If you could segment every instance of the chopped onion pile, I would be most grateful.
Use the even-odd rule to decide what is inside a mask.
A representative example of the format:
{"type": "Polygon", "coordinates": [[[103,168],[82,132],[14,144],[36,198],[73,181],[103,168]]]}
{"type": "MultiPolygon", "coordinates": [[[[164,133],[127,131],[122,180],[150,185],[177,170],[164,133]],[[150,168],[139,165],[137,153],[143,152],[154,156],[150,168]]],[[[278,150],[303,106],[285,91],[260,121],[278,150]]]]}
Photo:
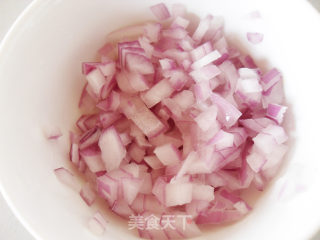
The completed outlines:
{"type": "MultiPolygon", "coordinates": [[[[153,214],[157,216],[183,214],[192,216],[192,221],[187,222],[187,230],[183,231],[177,220],[175,229],[139,230],[141,237],[156,239],[189,238],[201,234],[198,224],[219,224],[239,220],[251,210],[250,206],[240,197],[241,191],[253,185],[259,190],[263,190],[266,184],[276,173],[287,150],[285,143],[288,138],[281,124],[287,108],[283,104],[282,75],[276,68],[265,73],[260,70],[250,56],[243,54],[228,44],[224,34],[221,20],[211,15],[204,17],[193,29],[182,5],[174,5],[171,13],[163,3],[150,7],[159,22],[149,22],[142,25],[124,28],[110,34],[104,47],[100,50],[101,62],[83,62],[83,73],[87,80],[80,99],[79,106],[85,113],[75,122],[79,132],[71,134],[70,160],[87,178],[88,182],[81,188],[80,195],[89,206],[93,203],[97,195],[104,199],[113,212],[127,219],[132,215],[147,215],[153,214]]],[[[75,188],[70,172],[62,169],[55,171],[63,181],[75,188]]],[[[89,224],[99,235],[105,227],[94,217],[89,224]]],[[[249,39],[256,43],[260,41],[261,35],[248,35],[249,39]]]]}

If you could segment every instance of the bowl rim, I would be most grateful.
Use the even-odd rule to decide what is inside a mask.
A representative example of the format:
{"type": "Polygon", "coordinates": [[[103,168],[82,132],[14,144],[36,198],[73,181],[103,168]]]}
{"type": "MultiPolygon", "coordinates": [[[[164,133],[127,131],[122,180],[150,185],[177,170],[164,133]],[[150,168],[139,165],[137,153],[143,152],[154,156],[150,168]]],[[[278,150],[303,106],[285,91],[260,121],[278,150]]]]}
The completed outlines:
{"type": "MultiPolygon", "coordinates": [[[[0,59],[2,55],[2,54],[5,50],[6,45],[10,42],[10,39],[14,37],[16,31],[19,26],[24,24],[24,19],[28,18],[28,16],[32,14],[35,9],[41,4],[41,0],[32,0],[32,2],[27,5],[25,9],[22,10],[22,11],[14,21],[0,43],[0,59]]],[[[43,240],[38,234],[29,224],[21,214],[11,200],[9,195],[6,190],[0,178],[0,193],[7,204],[9,208],[12,212],[14,216],[22,225],[25,230],[36,240],[43,240]]]]}

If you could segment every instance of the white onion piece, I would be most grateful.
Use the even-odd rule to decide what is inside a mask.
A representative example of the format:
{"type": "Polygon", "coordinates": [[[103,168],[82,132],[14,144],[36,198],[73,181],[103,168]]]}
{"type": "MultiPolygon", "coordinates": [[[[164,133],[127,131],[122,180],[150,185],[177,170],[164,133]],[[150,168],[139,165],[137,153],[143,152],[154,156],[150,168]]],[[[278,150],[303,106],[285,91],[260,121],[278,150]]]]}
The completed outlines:
{"type": "Polygon", "coordinates": [[[128,133],[121,133],[119,136],[121,140],[121,141],[125,147],[126,146],[129,145],[132,141],[132,140],[128,133]]]}
{"type": "Polygon", "coordinates": [[[78,166],[80,159],[79,151],[79,147],[78,144],[74,143],[72,143],[70,147],[69,157],[71,162],[77,166],[78,166]]]}
{"type": "Polygon", "coordinates": [[[96,235],[101,235],[105,232],[107,224],[106,220],[104,218],[101,214],[102,213],[97,212],[89,221],[88,223],[88,227],[91,232],[96,235]]]}
{"type": "Polygon", "coordinates": [[[208,41],[198,46],[190,51],[190,55],[193,62],[199,60],[204,57],[208,54],[213,51],[213,46],[211,42],[209,41],[208,41]]]}
{"type": "Polygon", "coordinates": [[[277,144],[281,144],[285,143],[288,139],[288,137],[283,128],[283,127],[275,125],[268,125],[266,128],[262,129],[261,133],[267,134],[272,136],[276,142],[277,144]]]}
{"type": "Polygon", "coordinates": [[[140,192],[144,194],[151,194],[152,192],[152,178],[151,174],[146,172],[142,172],[140,175],[140,179],[141,178],[143,182],[141,188],[140,187],[140,192]]]}
{"type": "Polygon", "coordinates": [[[190,22],[190,21],[180,16],[177,16],[173,22],[172,21],[171,27],[181,27],[185,29],[187,28],[190,22]]]}
{"type": "Polygon", "coordinates": [[[165,186],[166,206],[168,207],[180,205],[183,205],[191,202],[192,200],[193,187],[191,183],[187,183],[173,182],[175,183],[170,183],[165,186]]]}
{"type": "Polygon", "coordinates": [[[128,149],[128,153],[131,158],[136,162],[140,163],[143,159],[145,155],[145,149],[144,149],[140,147],[135,143],[134,143],[130,145],[128,149]]]}
{"type": "Polygon", "coordinates": [[[121,182],[122,184],[122,189],[124,197],[124,198],[128,204],[132,204],[132,203],[136,197],[139,192],[139,188],[140,189],[142,184],[142,180],[138,179],[130,178],[122,178],[121,182]]]}
{"type": "Polygon", "coordinates": [[[159,202],[155,196],[151,195],[145,195],[144,203],[144,207],[145,211],[148,211],[157,213],[161,213],[165,212],[165,206],[164,206],[159,202]]]}
{"type": "Polygon", "coordinates": [[[218,150],[218,151],[223,149],[232,147],[234,142],[234,135],[230,133],[226,132],[222,130],[220,130],[214,137],[214,138],[209,141],[209,145],[210,144],[214,145],[216,150],[218,150]]]}
{"type": "Polygon", "coordinates": [[[110,127],[103,132],[99,140],[99,146],[101,150],[101,155],[107,171],[110,171],[116,169],[120,166],[121,162],[125,156],[126,155],[126,151],[116,130],[114,127],[110,127]]]}
{"type": "Polygon", "coordinates": [[[200,200],[209,202],[213,200],[214,198],[214,189],[212,186],[206,185],[197,184],[193,184],[192,196],[193,200],[200,200]]]}
{"type": "Polygon", "coordinates": [[[228,61],[225,61],[221,64],[219,65],[219,69],[223,72],[226,79],[230,86],[230,90],[233,92],[235,91],[237,84],[237,82],[239,78],[239,74],[236,68],[233,63],[227,60],[228,61]]]}
{"type": "Polygon", "coordinates": [[[166,187],[167,183],[164,179],[163,177],[158,177],[153,185],[152,193],[156,196],[157,199],[163,204],[165,204],[166,198],[166,187]]]}
{"type": "Polygon", "coordinates": [[[155,156],[146,156],[145,155],[144,160],[152,169],[160,169],[164,167],[164,166],[160,160],[155,156]]]}
{"type": "Polygon", "coordinates": [[[195,102],[195,100],[193,92],[189,90],[183,90],[172,97],[173,101],[180,107],[182,111],[184,111],[191,107],[195,102]]]}
{"type": "Polygon", "coordinates": [[[216,106],[213,105],[198,115],[195,119],[195,120],[202,131],[208,131],[211,126],[217,124],[216,121],[217,114],[218,110],[216,106]]]}
{"type": "Polygon", "coordinates": [[[101,157],[101,153],[100,151],[93,148],[87,148],[83,150],[81,150],[80,154],[82,158],[83,159],[90,170],[90,171],[94,173],[102,171],[105,171],[106,169],[101,157]]]}
{"type": "Polygon", "coordinates": [[[230,127],[234,125],[238,119],[242,114],[236,107],[226,100],[217,94],[213,93],[211,96],[213,103],[217,105],[219,109],[218,116],[218,120],[222,123],[227,127],[230,127]]]}
{"type": "Polygon", "coordinates": [[[144,134],[135,124],[131,124],[130,129],[130,136],[134,138],[136,143],[141,147],[151,147],[151,145],[146,139],[146,138],[144,134]]]}
{"type": "Polygon", "coordinates": [[[106,82],[106,81],[105,77],[100,69],[94,69],[86,76],[88,83],[91,88],[96,96],[99,96],[102,88],[106,82]]]}
{"type": "Polygon", "coordinates": [[[45,137],[49,140],[55,140],[59,138],[63,135],[59,127],[53,126],[48,127],[50,126],[44,128],[44,133],[45,137]]]}
{"type": "Polygon", "coordinates": [[[105,77],[112,76],[115,74],[116,70],[116,66],[115,62],[111,61],[109,62],[105,62],[98,65],[98,67],[102,73],[105,77]]]}
{"type": "Polygon", "coordinates": [[[248,164],[254,172],[258,173],[262,168],[266,162],[268,160],[265,157],[260,154],[256,152],[252,152],[247,156],[246,160],[248,164]]]}
{"type": "Polygon", "coordinates": [[[212,64],[208,64],[208,65],[202,67],[202,68],[194,70],[195,71],[190,72],[190,74],[195,81],[196,82],[207,81],[219,75],[221,72],[218,67],[212,64]]]}
{"type": "Polygon", "coordinates": [[[180,133],[176,133],[172,131],[171,133],[165,134],[161,134],[155,137],[150,139],[150,143],[154,146],[159,146],[167,144],[171,144],[176,147],[178,148],[182,146],[183,144],[183,143],[180,137],[182,137],[178,134],[180,133]]]}
{"type": "Polygon", "coordinates": [[[145,34],[145,36],[149,39],[151,43],[154,42],[158,42],[160,36],[161,24],[157,23],[148,23],[150,24],[146,24],[144,28],[145,34]]]}
{"type": "Polygon", "coordinates": [[[86,184],[82,186],[80,193],[80,195],[87,205],[90,206],[93,204],[96,198],[96,194],[95,191],[94,191],[89,183],[86,183],[86,184]]]}
{"type": "Polygon", "coordinates": [[[138,54],[128,53],[130,54],[126,54],[126,65],[129,71],[130,71],[142,74],[153,74],[154,72],[154,68],[151,62],[145,56],[138,54]]]}
{"type": "Polygon", "coordinates": [[[93,127],[95,128],[90,129],[82,134],[79,140],[79,149],[81,150],[86,148],[98,142],[101,134],[101,130],[99,128],[93,127]]]}
{"type": "Polygon", "coordinates": [[[279,124],[281,124],[283,120],[284,114],[286,112],[287,108],[286,106],[282,106],[277,104],[268,104],[267,112],[267,116],[273,119],[279,124]]]}
{"type": "Polygon", "coordinates": [[[180,39],[184,39],[187,35],[188,34],[186,30],[182,27],[178,26],[174,27],[173,27],[162,31],[162,33],[163,37],[175,39],[180,40],[180,39]]]}
{"type": "Polygon", "coordinates": [[[221,57],[221,55],[218,50],[214,50],[191,64],[191,68],[194,69],[198,69],[204,66],[208,65],[208,64],[213,62],[221,57]]]}
{"type": "Polygon", "coordinates": [[[210,24],[213,17],[214,16],[209,15],[200,21],[200,22],[197,28],[193,34],[192,37],[196,42],[200,42],[209,29],[210,28],[210,24]]]}
{"type": "Polygon", "coordinates": [[[135,163],[129,163],[131,164],[126,164],[121,166],[121,170],[122,170],[129,174],[131,178],[132,177],[135,178],[139,178],[142,172],[143,172],[147,169],[143,169],[142,166],[143,165],[139,165],[135,163]]]}
{"type": "Polygon", "coordinates": [[[159,3],[159,4],[151,6],[150,8],[153,13],[158,20],[162,21],[168,19],[170,16],[170,14],[165,4],[163,3],[159,3]]]}
{"type": "Polygon", "coordinates": [[[154,137],[158,135],[164,131],[165,127],[163,123],[153,114],[153,112],[148,109],[139,97],[129,97],[122,95],[121,98],[121,108],[126,117],[134,122],[141,130],[147,137],[154,137]]]}
{"type": "Polygon", "coordinates": [[[159,146],[154,149],[154,152],[155,154],[159,159],[162,163],[162,164],[166,166],[170,166],[178,164],[181,160],[181,154],[179,150],[172,144],[167,144],[165,145],[159,146]]]}
{"type": "Polygon", "coordinates": [[[186,212],[189,216],[190,214],[193,220],[194,219],[199,215],[199,213],[205,210],[209,207],[209,202],[207,201],[197,200],[193,200],[191,203],[187,204],[186,205],[186,212]]]}
{"type": "Polygon", "coordinates": [[[75,177],[69,170],[62,167],[54,170],[54,172],[59,181],[66,185],[67,186],[77,191],[79,191],[81,187],[79,182],[78,181],[75,177]]]}
{"type": "Polygon", "coordinates": [[[115,202],[118,196],[118,182],[113,178],[105,174],[97,178],[97,186],[99,195],[104,199],[106,199],[109,203],[111,205],[115,202]]]}
{"type": "Polygon", "coordinates": [[[96,106],[102,110],[105,111],[117,111],[120,104],[120,97],[119,93],[115,91],[111,91],[107,99],[101,100],[96,106]]]}
{"type": "Polygon", "coordinates": [[[129,206],[127,202],[123,199],[118,199],[114,204],[112,207],[112,211],[122,217],[128,218],[129,216],[133,214],[133,212],[131,208],[129,206]]]}
{"type": "Polygon", "coordinates": [[[260,33],[254,32],[248,32],[247,34],[247,38],[250,43],[254,44],[258,44],[262,42],[264,37],[264,35],[260,33]]]}
{"type": "Polygon", "coordinates": [[[176,68],[176,64],[174,60],[173,62],[173,60],[168,58],[163,58],[165,59],[160,59],[159,62],[162,69],[163,70],[171,70],[175,68],[176,68]]]}
{"type": "Polygon", "coordinates": [[[272,87],[281,80],[282,77],[280,72],[275,68],[274,68],[270,70],[270,71],[263,75],[262,80],[261,78],[261,83],[265,91],[269,90],[272,87]]]}
{"type": "Polygon", "coordinates": [[[174,91],[174,89],[167,79],[163,79],[156,84],[149,90],[142,95],[141,97],[144,102],[147,106],[149,108],[151,108],[162,100],[170,96],[174,91]]]}

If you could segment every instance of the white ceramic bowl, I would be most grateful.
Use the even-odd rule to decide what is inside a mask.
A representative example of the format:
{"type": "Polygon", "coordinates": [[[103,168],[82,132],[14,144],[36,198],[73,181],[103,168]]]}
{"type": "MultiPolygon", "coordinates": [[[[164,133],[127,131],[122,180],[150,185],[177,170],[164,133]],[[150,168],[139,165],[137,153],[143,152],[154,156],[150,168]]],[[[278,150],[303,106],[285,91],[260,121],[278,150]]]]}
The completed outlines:
{"type": "MultiPolygon", "coordinates": [[[[14,212],[37,240],[99,239],[89,233],[85,226],[93,211],[84,204],[78,195],[61,185],[53,174],[53,169],[67,163],[67,132],[78,116],[77,101],[82,84],[82,78],[80,68],[82,61],[94,60],[97,50],[103,43],[108,32],[123,26],[153,18],[148,9],[156,1],[144,0],[135,1],[123,0],[70,0],[66,1],[52,0],[34,1],[14,25],[0,49],[0,108],[2,113],[0,119],[0,176],[1,190],[14,212]],[[41,129],[48,125],[61,126],[66,136],[57,143],[50,143],[44,139],[41,129]]],[[[208,13],[225,16],[226,30],[236,44],[249,51],[263,68],[278,67],[284,74],[286,98],[290,108],[288,125],[291,130],[291,150],[287,158],[287,162],[278,177],[256,203],[251,214],[241,221],[226,227],[216,228],[203,234],[199,239],[240,240],[287,239],[294,240],[309,239],[316,231],[320,225],[320,170],[319,147],[320,123],[319,104],[320,100],[319,87],[320,20],[318,15],[306,1],[207,0],[190,0],[184,2],[190,11],[202,16],[208,13]],[[264,43],[256,46],[249,46],[245,39],[245,34],[248,30],[262,31],[265,35],[264,43]],[[247,14],[254,10],[261,10],[262,20],[250,21],[247,14]]],[[[114,218],[109,214],[110,223],[104,239],[137,239],[127,230],[127,224],[114,218]]]]}

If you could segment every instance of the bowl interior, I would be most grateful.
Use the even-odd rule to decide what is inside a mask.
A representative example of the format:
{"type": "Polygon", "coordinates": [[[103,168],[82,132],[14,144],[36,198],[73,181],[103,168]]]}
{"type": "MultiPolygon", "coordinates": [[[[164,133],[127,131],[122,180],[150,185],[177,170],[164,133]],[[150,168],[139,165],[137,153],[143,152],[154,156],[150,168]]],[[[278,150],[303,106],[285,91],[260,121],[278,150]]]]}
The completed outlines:
{"type": "MultiPolygon", "coordinates": [[[[33,235],[40,240],[98,239],[86,229],[87,221],[95,210],[87,207],[79,196],[59,183],[53,173],[53,169],[62,166],[67,166],[68,134],[79,114],[77,107],[79,95],[84,82],[81,72],[81,62],[95,60],[97,49],[102,46],[108,33],[120,27],[153,19],[148,7],[157,2],[148,0],[130,1],[93,0],[89,1],[80,1],[76,0],[60,1],[43,0],[33,2],[16,23],[0,48],[0,103],[2,114],[0,121],[0,184],[2,192],[15,213],[33,235]],[[57,143],[45,141],[42,130],[46,126],[59,126],[65,135],[57,143]]],[[[284,1],[220,0],[190,0],[184,2],[189,11],[202,17],[209,13],[224,17],[227,32],[230,40],[243,50],[249,52],[263,69],[268,69],[274,66],[280,69],[284,74],[286,96],[290,111],[286,121],[290,131],[292,147],[288,155],[288,160],[277,178],[259,200],[255,202],[254,210],[240,222],[224,227],[215,227],[211,230],[207,230],[199,239],[231,239],[235,240],[272,239],[308,239],[320,225],[320,213],[319,174],[320,163],[317,152],[317,137],[320,132],[319,124],[320,118],[317,104],[320,100],[318,74],[318,59],[320,36],[319,27],[320,21],[314,10],[304,1],[294,1],[289,6],[284,1]],[[262,44],[255,46],[248,44],[245,38],[246,31],[259,31],[264,33],[265,39],[262,44]],[[259,20],[250,20],[248,13],[258,9],[263,17],[259,20]]],[[[106,212],[110,224],[105,235],[105,239],[138,239],[129,230],[126,222],[106,212]]],[[[168,5],[174,2],[168,0],[168,5]]]]}

